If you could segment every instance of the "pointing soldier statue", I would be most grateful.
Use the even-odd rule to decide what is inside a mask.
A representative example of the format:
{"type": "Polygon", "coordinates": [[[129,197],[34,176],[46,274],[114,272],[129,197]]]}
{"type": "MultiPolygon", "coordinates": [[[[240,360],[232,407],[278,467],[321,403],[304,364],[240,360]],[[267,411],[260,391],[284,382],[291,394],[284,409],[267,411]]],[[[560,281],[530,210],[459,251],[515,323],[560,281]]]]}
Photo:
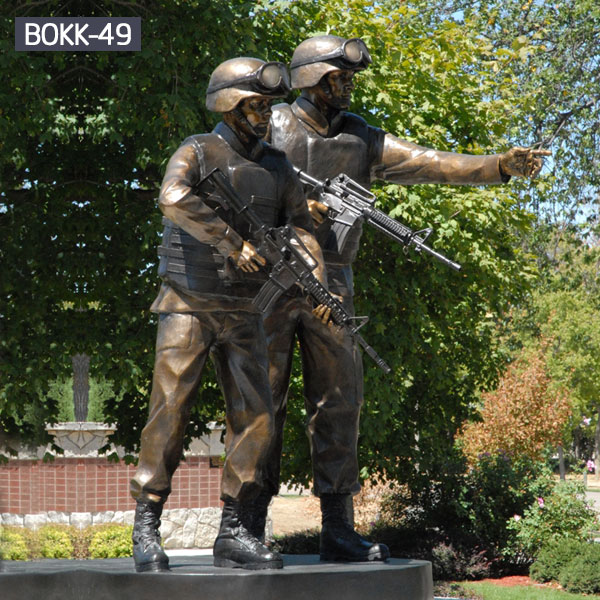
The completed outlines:
{"type": "Polygon", "coordinates": [[[254,503],[263,486],[263,471],[274,433],[272,397],[268,377],[267,347],[262,318],[251,302],[267,277],[264,258],[257,252],[257,243],[245,220],[226,209],[204,180],[215,167],[226,175],[236,193],[258,213],[267,227],[289,224],[319,264],[314,274],[324,280],[321,250],[313,235],[313,228],[302,188],[284,154],[261,141],[268,127],[273,99],[290,92],[286,66],[253,58],[235,58],[218,65],[210,78],[206,99],[207,109],[223,114],[223,119],[211,133],[188,137],[169,160],[160,193],[159,203],[165,226],[159,253],[162,285],[151,310],[159,314],[155,364],[148,420],[142,432],[138,469],[131,483],[131,492],[137,503],[133,538],[136,571],[168,571],[168,559],[160,544],[159,524],[163,505],[171,490],[171,480],[182,456],[184,433],[209,352],[214,362],[226,405],[226,455],[220,492],[224,505],[219,533],[214,546],[214,565],[258,569],[282,568],[282,560],[253,534],[254,503]]]}
{"type": "MultiPolygon", "coordinates": [[[[273,108],[270,141],[274,147],[284,151],[292,164],[314,178],[321,180],[332,178],[343,172],[365,188],[378,179],[403,184],[436,183],[474,185],[507,183],[511,176],[535,177],[541,168],[544,152],[516,147],[501,155],[475,156],[437,151],[408,142],[367,124],[360,116],[347,112],[354,87],[353,76],[373,62],[363,40],[326,35],[307,39],[296,48],[290,65],[292,88],[300,90],[300,95],[292,105],[280,104],[273,108]]],[[[351,337],[322,324],[300,296],[288,297],[266,316],[265,325],[269,347],[270,375],[275,411],[275,437],[268,464],[268,482],[257,502],[257,514],[265,514],[271,496],[278,492],[283,430],[293,349],[296,337],[301,349],[305,398],[315,494],[320,497],[322,514],[321,559],[347,561],[384,560],[390,555],[386,545],[370,543],[355,532],[345,512],[351,496],[359,491],[357,453],[359,414],[363,399],[363,379],[362,360],[351,337]]],[[[353,285],[352,264],[357,254],[362,227],[359,221],[354,224],[341,249],[331,229],[326,226],[327,206],[316,197],[307,201],[317,229],[317,237],[323,249],[330,292],[340,295],[347,310],[353,313],[353,285]]]]}

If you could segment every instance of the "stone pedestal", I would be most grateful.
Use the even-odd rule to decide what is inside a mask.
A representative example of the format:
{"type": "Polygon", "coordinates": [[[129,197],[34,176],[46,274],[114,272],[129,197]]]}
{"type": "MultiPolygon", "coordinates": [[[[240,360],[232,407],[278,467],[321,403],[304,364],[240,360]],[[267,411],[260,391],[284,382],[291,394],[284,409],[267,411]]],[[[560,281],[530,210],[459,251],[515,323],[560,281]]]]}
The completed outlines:
{"type": "Polygon", "coordinates": [[[54,443],[65,451],[65,456],[97,456],[99,449],[107,443],[108,436],[112,435],[116,430],[115,426],[94,422],[64,422],[47,426],[46,429],[50,435],[54,436],[54,443]]]}
{"type": "Polygon", "coordinates": [[[343,564],[339,563],[320,563],[318,557],[313,555],[284,556],[284,568],[276,571],[253,571],[212,567],[212,556],[171,557],[171,573],[136,574],[131,559],[76,561],[53,560],[26,562],[5,562],[0,573],[0,586],[2,600],[27,600],[41,598],[45,600],[130,600],[134,598],[151,598],[155,600],[259,600],[371,600],[433,600],[433,589],[431,563],[417,560],[393,559],[384,564],[364,563],[343,564]]]}

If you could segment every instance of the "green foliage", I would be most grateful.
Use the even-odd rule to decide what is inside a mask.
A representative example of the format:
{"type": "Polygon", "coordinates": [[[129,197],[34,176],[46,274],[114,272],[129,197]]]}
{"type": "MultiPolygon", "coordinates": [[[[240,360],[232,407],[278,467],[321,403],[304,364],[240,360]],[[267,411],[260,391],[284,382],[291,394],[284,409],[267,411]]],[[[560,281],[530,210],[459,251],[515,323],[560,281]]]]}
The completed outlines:
{"type": "Polygon", "coordinates": [[[507,587],[488,582],[465,582],[463,585],[468,592],[466,597],[470,598],[474,594],[478,595],[473,597],[483,598],[485,600],[589,600],[588,596],[577,594],[573,594],[560,590],[555,589],[541,588],[537,586],[523,586],[507,587]]]}
{"type": "Polygon", "coordinates": [[[382,505],[383,524],[375,528],[371,535],[375,538],[389,541],[397,556],[419,555],[430,560],[439,560],[441,572],[445,572],[455,563],[456,577],[492,572],[496,573],[524,567],[520,556],[504,552],[511,535],[506,523],[510,518],[526,509],[534,499],[552,487],[550,473],[538,463],[511,460],[505,454],[481,455],[479,462],[469,469],[459,456],[440,465],[440,476],[419,488],[402,486],[393,491],[382,505]],[[433,557],[434,548],[439,556],[433,557]]]}
{"type": "Polygon", "coordinates": [[[549,493],[540,495],[523,513],[516,512],[514,517],[508,522],[508,529],[513,535],[512,544],[515,549],[528,557],[533,558],[548,544],[553,541],[569,539],[580,540],[588,540],[591,531],[597,528],[597,519],[595,511],[586,501],[585,490],[582,485],[574,482],[559,482],[549,493]]]}
{"type": "Polygon", "coordinates": [[[40,553],[43,558],[70,558],[73,554],[73,547],[69,533],[69,528],[56,525],[47,525],[40,528],[37,533],[40,549],[40,553]]]}
{"type": "MultiPolygon", "coordinates": [[[[572,440],[576,443],[579,457],[586,459],[592,456],[594,429],[598,429],[600,362],[600,328],[598,294],[600,282],[598,266],[600,261],[598,248],[590,246],[577,237],[573,231],[556,228],[547,228],[537,232],[537,251],[544,274],[537,288],[527,303],[513,310],[504,330],[507,348],[512,354],[527,353],[537,349],[544,353],[547,370],[555,386],[561,386],[569,390],[572,416],[565,429],[565,442],[572,440]],[[589,425],[583,424],[583,417],[590,419],[589,425]]],[[[596,439],[596,457],[600,439],[596,439]]]]}
{"type": "MultiPolygon", "coordinates": [[[[249,17],[251,5],[243,0],[231,0],[225,3],[189,2],[129,3],[81,1],[76,4],[52,0],[39,4],[23,3],[16,8],[4,2],[0,10],[0,69],[5,75],[0,95],[0,252],[0,429],[8,434],[19,435],[34,443],[50,441],[42,425],[53,418],[55,403],[38,394],[50,382],[70,376],[70,356],[80,351],[90,355],[92,376],[118,382],[118,393],[105,403],[105,418],[121,425],[113,441],[134,449],[145,417],[152,368],[155,322],[147,312],[158,286],[155,268],[160,218],[154,201],[166,161],[178,144],[191,133],[210,130],[216,121],[201,102],[211,70],[222,60],[237,54],[257,54],[249,17]],[[143,20],[143,51],[134,53],[104,52],[63,52],[18,53],[14,51],[14,16],[77,16],[83,14],[90,16],[141,16],[143,20]],[[35,421],[24,418],[23,407],[28,405],[35,421]]],[[[193,411],[189,434],[198,434],[220,407],[219,398],[208,385],[203,395],[204,411],[193,411]]]]}
{"type": "Polygon", "coordinates": [[[309,530],[297,532],[283,536],[274,536],[274,548],[281,553],[288,554],[319,554],[319,545],[320,529],[309,530]]]}
{"type": "Polygon", "coordinates": [[[28,551],[26,542],[23,536],[12,528],[0,527],[0,560],[27,560],[28,556],[28,551]]]}
{"type": "MultiPolygon", "coordinates": [[[[54,419],[59,422],[70,422],[75,420],[73,397],[73,377],[69,378],[60,380],[55,380],[49,383],[47,388],[46,397],[56,403],[57,411],[54,419]]],[[[98,422],[104,422],[105,418],[104,411],[104,405],[114,397],[114,387],[112,383],[100,377],[101,378],[90,378],[89,385],[89,396],[87,421],[98,422]]]]}
{"type": "Polygon", "coordinates": [[[520,512],[531,503],[532,499],[546,492],[551,486],[551,474],[542,464],[522,459],[512,459],[502,453],[492,455],[482,455],[478,463],[466,473],[465,484],[461,487],[457,500],[459,513],[468,527],[483,546],[493,548],[495,554],[499,554],[505,546],[509,537],[506,523],[509,518],[520,512]]]}
{"type": "Polygon", "coordinates": [[[96,525],[81,529],[72,526],[52,524],[48,524],[36,530],[19,527],[0,527],[0,559],[13,560],[29,560],[43,558],[54,558],[61,559],[114,558],[132,556],[132,527],[120,524],[108,524],[96,525]]]}
{"type": "Polygon", "coordinates": [[[588,544],[584,550],[563,567],[559,576],[559,580],[564,589],[570,592],[588,594],[596,594],[600,592],[600,546],[593,544],[588,544]]]}
{"type": "Polygon", "coordinates": [[[46,395],[50,399],[56,403],[57,410],[56,417],[57,422],[70,422],[75,421],[72,385],[73,387],[73,377],[67,379],[55,380],[48,383],[46,395]]]}
{"type": "Polygon", "coordinates": [[[449,5],[455,10],[464,10],[465,19],[473,19],[475,26],[494,48],[512,57],[508,70],[497,72],[505,85],[497,87],[499,95],[511,94],[516,115],[527,115],[523,120],[515,119],[511,132],[515,139],[532,143],[557,137],[552,145],[553,159],[549,165],[549,175],[532,188],[522,192],[523,200],[534,208],[543,221],[563,225],[588,220],[591,225],[597,224],[597,211],[593,208],[598,202],[596,191],[599,182],[598,143],[600,99],[600,58],[597,51],[597,33],[600,22],[600,8],[595,0],[563,0],[553,3],[512,0],[455,0],[439,4],[449,5]],[[518,86],[520,93],[514,94],[513,86],[518,86]]]}
{"type": "Polygon", "coordinates": [[[575,557],[583,553],[589,545],[589,542],[567,538],[558,538],[545,543],[539,553],[536,560],[532,565],[530,569],[530,577],[536,581],[541,582],[558,581],[562,569],[566,565],[575,557]]]}
{"type": "Polygon", "coordinates": [[[118,558],[132,556],[132,543],[131,539],[133,527],[131,526],[110,525],[99,529],[92,535],[89,547],[89,552],[90,558],[118,558]]]}
{"type": "MultiPolygon", "coordinates": [[[[55,417],[55,401],[39,394],[49,381],[66,379],[70,372],[70,357],[77,351],[91,355],[92,377],[117,382],[116,394],[105,401],[104,419],[120,426],[111,440],[134,452],[138,445],[151,384],[155,320],[147,311],[157,290],[156,257],[160,219],[154,200],[166,162],[179,142],[192,133],[210,131],[217,118],[205,110],[202,100],[210,72],[222,59],[241,54],[288,61],[296,44],[312,34],[328,32],[365,38],[375,63],[358,77],[352,109],[370,122],[403,138],[443,150],[485,154],[503,150],[529,125],[529,111],[537,110],[535,89],[522,68],[532,55],[527,42],[486,37],[488,26],[473,11],[460,24],[450,19],[446,3],[357,0],[228,2],[104,2],[102,8],[90,0],[74,4],[50,0],[42,4],[0,7],[0,70],[6,75],[0,94],[0,373],[0,430],[34,442],[48,440],[42,424],[55,417]],[[141,53],[15,53],[12,47],[14,16],[141,15],[144,24],[141,53]]],[[[360,448],[363,475],[384,474],[416,484],[435,476],[453,446],[454,436],[479,399],[479,392],[495,385],[504,357],[496,342],[496,321],[523,298],[533,278],[532,263],[519,242],[528,235],[531,219],[522,207],[531,190],[524,183],[521,199],[511,192],[512,185],[483,190],[466,187],[381,185],[377,191],[379,206],[415,229],[433,226],[432,246],[464,264],[459,275],[422,256],[410,255],[368,230],[356,265],[357,313],[372,316],[365,334],[395,371],[388,379],[367,365],[360,448]]],[[[301,381],[297,377],[292,388],[286,445],[283,477],[307,484],[311,474],[303,431],[301,381]]],[[[213,377],[207,377],[191,415],[187,438],[202,433],[206,422],[221,415],[223,405],[213,377]]],[[[553,35],[551,22],[544,30],[553,35]]]]}

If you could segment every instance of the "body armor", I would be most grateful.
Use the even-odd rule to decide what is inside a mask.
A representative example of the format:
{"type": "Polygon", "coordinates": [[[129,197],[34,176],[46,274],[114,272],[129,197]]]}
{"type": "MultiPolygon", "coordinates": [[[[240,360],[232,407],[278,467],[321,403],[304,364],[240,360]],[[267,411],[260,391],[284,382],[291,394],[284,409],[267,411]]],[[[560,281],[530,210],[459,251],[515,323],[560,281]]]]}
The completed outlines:
{"type": "MultiPolygon", "coordinates": [[[[340,113],[341,122],[336,136],[325,137],[303,124],[294,111],[295,105],[279,104],[273,108],[271,144],[284,152],[293,165],[320,179],[326,179],[333,173],[345,173],[365,187],[369,187],[371,179],[370,169],[374,161],[373,148],[381,146],[373,143],[373,136],[378,136],[380,130],[371,127],[360,117],[351,113],[340,113]]],[[[351,265],[356,257],[362,232],[362,224],[357,222],[348,235],[344,250],[340,253],[335,235],[330,228],[330,223],[327,219],[322,225],[317,228],[316,236],[322,248],[328,273],[328,278],[331,291],[343,294],[353,294],[353,287],[351,265]]]]}
{"type": "MultiPolygon", "coordinates": [[[[168,219],[163,217],[164,228],[162,242],[158,249],[160,259],[158,273],[164,282],[190,295],[223,295],[241,298],[253,298],[267,278],[267,272],[263,270],[256,273],[245,273],[237,269],[213,246],[201,242],[168,219]]],[[[249,203],[268,227],[281,225],[283,208],[278,189],[277,172],[275,168],[269,169],[276,151],[266,148],[264,156],[259,163],[250,161],[233,151],[223,139],[215,134],[205,134],[186,139],[183,144],[194,144],[204,163],[200,167],[199,180],[218,165],[228,178],[241,197],[249,203]]],[[[192,192],[203,197],[205,204],[211,208],[243,238],[258,246],[258,240],[254,239],[245,220],[224,208],[219,197],[199,186],[192,192]]]]}

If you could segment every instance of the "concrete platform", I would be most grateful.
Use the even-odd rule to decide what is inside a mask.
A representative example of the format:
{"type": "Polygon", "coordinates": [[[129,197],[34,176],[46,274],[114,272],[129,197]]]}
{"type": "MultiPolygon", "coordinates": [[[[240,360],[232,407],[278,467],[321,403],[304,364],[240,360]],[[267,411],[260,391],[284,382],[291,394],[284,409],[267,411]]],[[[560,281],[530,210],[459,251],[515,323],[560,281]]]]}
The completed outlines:
{"type": "Polygon", "coordinates": [[[134,572],[132,559],[79,560],[5,561],[0,567],[0,599],[5,600],[298,600],[427,600],[433,600],[433,589],[431,564],[425,561],[393,559],[384,564],[362,563],[321,563],[316,555],[285,555],[283,569],[275,571],[252,571],[212,567],[212,556],[177,556],[170,559],[171,573],[138,574],[134,572]]]}

